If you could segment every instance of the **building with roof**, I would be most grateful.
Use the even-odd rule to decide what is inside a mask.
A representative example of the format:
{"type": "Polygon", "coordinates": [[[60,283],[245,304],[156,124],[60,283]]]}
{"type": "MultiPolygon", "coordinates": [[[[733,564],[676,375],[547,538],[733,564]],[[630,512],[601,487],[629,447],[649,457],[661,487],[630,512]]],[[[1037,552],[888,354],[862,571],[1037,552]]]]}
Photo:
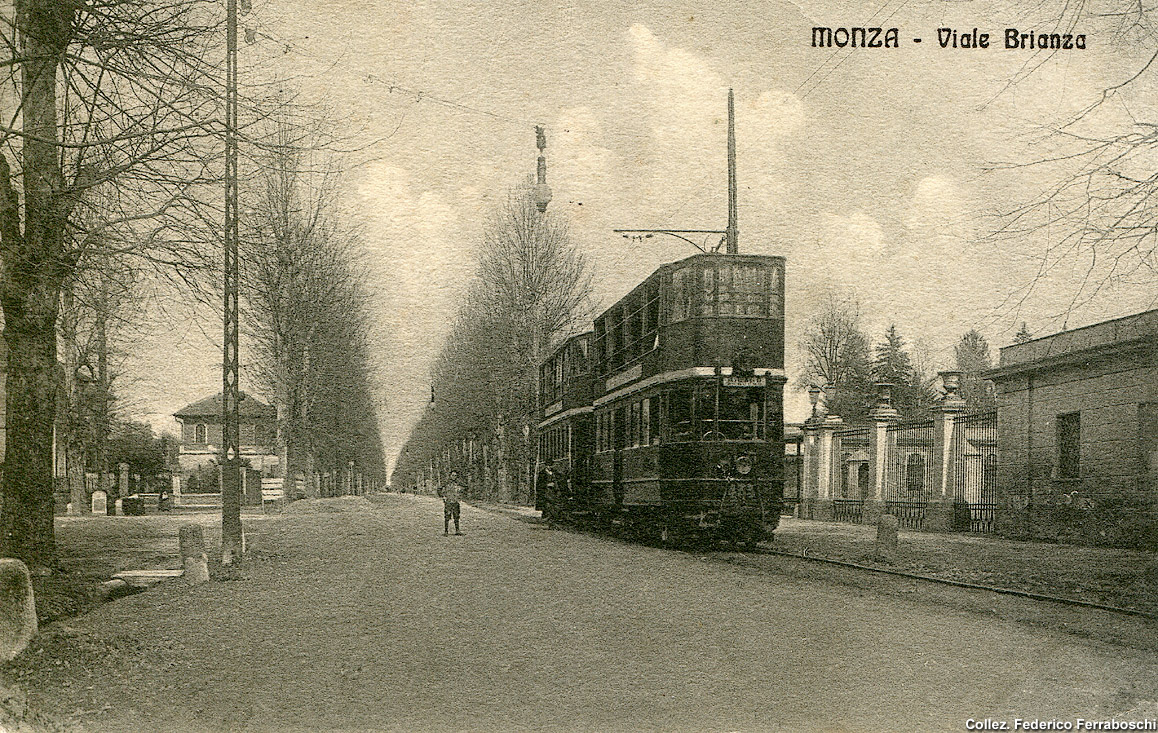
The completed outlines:
{"type": "Polygon", "coordinates": [[[1001,349],[999,366],[984,375],[996,384],[998,409],[997,532],[1012,536],[1158,548],[1158,309],[1008,346],[1001,349]]]}
{"type": "MultiPolygon", "coordinates": [[[[182,472],[191,472],[215,463],[220,455],[223,431],[222,418],[223,395],[219,393],[188,405],[173,414],[181,425],[178,461],[182,472]]],[[[239,405],[240,455],[252,468],[263,471],[276,471],[279,465],[276,447],[276,409],[243,391],[239,405]]]]}

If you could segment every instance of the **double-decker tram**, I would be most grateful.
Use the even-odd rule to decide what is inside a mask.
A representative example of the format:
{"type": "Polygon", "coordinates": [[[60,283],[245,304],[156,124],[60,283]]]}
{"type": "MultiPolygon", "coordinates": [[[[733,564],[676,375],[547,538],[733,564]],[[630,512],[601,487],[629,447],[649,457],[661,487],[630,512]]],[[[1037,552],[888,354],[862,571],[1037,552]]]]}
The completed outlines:
{"type": "MultiPolygon", "coordinates": [[[[555,480],[548,493],[555,516],[589,514],[605,521],[625,524],[660,541],[725,540],[748,546],[770,535],[777,525],[783,489],[781,445],[784,374],[784,260],[780,257],[730,254],[701,254],[661,267],[595,320],[593,332],[576,338],[589,345],[586,380],[574,380],[591,391],[589,414],[565,400],[546,405],[540,425],[540,458],[567,456],[561,468],[569,480],[555,480]],[[580,417],[593,427],[589,443],[576,442],[580,417]],[[568,429],[567,453],[558,448],[562,425],[568,429]]],[[[541,371],[540,398],[548,397],[542,382],[566,384],[555,353],[541,371]]],[[[574,338],[559,349],[568,353],[574,338]]]]}

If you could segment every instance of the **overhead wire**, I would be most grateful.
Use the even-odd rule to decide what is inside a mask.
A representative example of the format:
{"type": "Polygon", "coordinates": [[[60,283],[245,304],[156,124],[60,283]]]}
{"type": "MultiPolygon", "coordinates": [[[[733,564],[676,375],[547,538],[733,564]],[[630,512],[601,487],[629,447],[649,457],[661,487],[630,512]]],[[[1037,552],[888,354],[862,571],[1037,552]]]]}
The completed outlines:
{"type": "Polygon", "coordinates": [[[497,112],[493,110],[449,98],[428,90],[401,84],[394,80],[385,78],[373,73],[367,73],[355,70],[345,61],[331,57],[323,57],[303,49],[296,41],[276,36],[266,28],[252,25],[246,28],[246,39],[266,39],[285,49],[284,53],[328,63],[332,67],[341,67],[367,83],[383,85],[391,95],[395,91],[414,96],[413,105],[425,101],[458,111],[485,116],[501,121],[530,126],[546,126],[544,122],[528,118],[497,112]]]}

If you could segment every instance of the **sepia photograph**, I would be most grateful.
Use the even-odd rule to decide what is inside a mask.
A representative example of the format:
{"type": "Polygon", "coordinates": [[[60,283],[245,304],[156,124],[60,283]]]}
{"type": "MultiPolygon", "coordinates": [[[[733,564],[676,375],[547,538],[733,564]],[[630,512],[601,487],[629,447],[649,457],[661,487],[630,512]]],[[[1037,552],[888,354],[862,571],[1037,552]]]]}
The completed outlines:
{"type": "Polygon", "coordinates": [[[0,9],[0,733],[393,732],[792,733],[990,731],[1158,731],[1158,8],[1143,0],[724,0],[634,4],[601,0],[6,0],[0,9]]]}

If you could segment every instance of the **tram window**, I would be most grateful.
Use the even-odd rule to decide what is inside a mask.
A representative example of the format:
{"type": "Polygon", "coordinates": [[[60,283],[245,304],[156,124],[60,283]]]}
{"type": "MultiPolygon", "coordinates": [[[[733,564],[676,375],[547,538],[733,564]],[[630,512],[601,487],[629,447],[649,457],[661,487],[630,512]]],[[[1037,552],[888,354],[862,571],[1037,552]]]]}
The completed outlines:
{"type": "Polygon", "coordinates": [[[673,323],[684,320],[691,315],[693,297],[694,277],[694,270],[688,266],[677,270],[673,273],[672,284],[672,308],[671,319],[673,323]]]}
{"type": "Polygon", "coordinates": [[[633,421],[632,442],[635,447],[642,445],[642,426],[641,403],[637,401],[632,405],[633,415],[633,421]]]}
{"type": "Polygon", "coordinates": [[[767,288],[763,269],[750,265],[732,265],[721,268],[721,276],[719,286],[719,301],[720,315],[755,316],[767,316],[767,288]]]}
{"type": "Polygon", "coordinates": [[[728,316],[737,315],[736,290],[733,280],[735,268],[726,265],[718,268],[717,273],[717,292],[716,296],[717,314],[721,316],[728,316]]]}
{"type": "Polygon", "coordinates": [[[650,399],[646,398],[641,401],[641,439],[640,444],[645,446],[650,445],[650,399]]]}
{"type": "Polygon", "coordinates": [[[612,425],[612,433],[614,437],[613,446],[616,450],[626,447],[627,434],[626,429],[626,412],[625,408],[619,408],[613,412],[612,425]]]}
{"type": "Polygon", "coordinates": [[[618,314],[613,311],[609,315],[607,346],[607,356],[609,369],[615,369],[621,362],[619,353],[621,346],[621,324],[618,319],[618,314]]]}
{"type": "Polygon", "coordinates": [[[700,275],[700,300],[695,311],[700,316],[763,317],[773,314],[771,303],[774,288],[770,287],[777,274],[755,265],[735,264],[723,264],[703,269],[700,275]]]}
{"type": "MultiPolygon", "coordinates": [[[[649,336],[658,330],[659,320],[659,292],[658,281],[649,284],[647,289],[646,318],[646,329],[649,336]]],[[[650,340],[654,343],[654,339],[650,340]]]]}
{"type": "Polygon", "coordinates": [[[704,316],[711,316],[715,315],[715,308],[714,308],[716,297],[715,291],[716,287],[717,271],[714,267],[705,267],[701,272],[701,292],[697,310],[697,315],[704,316]]]}
{"type": "Polygon", "coordinates": [[[747,414],[745,423],[737,424],[737,439],[748,440],[764,440],[766,436],[765,428],[766,424],[765,413],[766,407],[764,389],[736,389],[738,399],[737,412],[742,413],[746,407],[747,414]]]}
{"type": "MultiPolygon", "coordinates": [[[[706,406],[704,417],[699,423],[706,440],[761,440],[765,438],[764,398],[762,389],[746,388],[721,388],[719,398],[719,412],[718,419],[714,419],[714,404],[706,406]]],[[[709,390],[703,390],[703,401],[714,400],[714,394],[709,390]]]]}
{"type": "Polygon", "coordinates": [[[595,321],[594,328],[594,358],[598,372],[603,373],[607,372],[607,356],[608,352],[606,334],[605,322],[603,318],[600,318],[595,321]]]}
{"type": "Polygon", "coordinates": [[[668,410],[671,440],[676,441],[686,441],[692,439],[693,404],[693,392],[689,389],[681,389],[669,393],[668,402],[668,410]]]}
{"type": "Polygon", "coordinates": [[[634,443],[635,423],[636,415],[634,402],[625,408],[626,416],[626,434],[625,447],[632,447],[634,443]]]}

